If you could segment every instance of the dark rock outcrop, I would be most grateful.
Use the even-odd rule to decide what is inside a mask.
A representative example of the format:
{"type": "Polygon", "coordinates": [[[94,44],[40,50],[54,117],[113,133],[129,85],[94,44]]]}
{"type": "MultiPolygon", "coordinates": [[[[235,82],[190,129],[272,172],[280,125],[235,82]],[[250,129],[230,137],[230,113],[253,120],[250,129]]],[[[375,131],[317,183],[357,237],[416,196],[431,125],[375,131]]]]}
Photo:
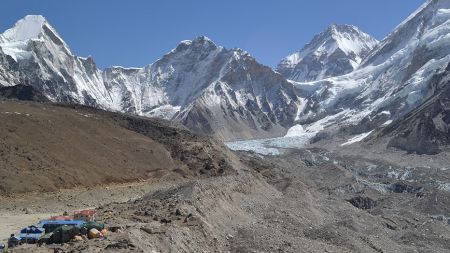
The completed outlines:
{"type": "Polygon", "coordinates": [[[26,85],[15,85],[17,86],[0,87],[0,98],[29,101],[44,102],[49,102],[48,98],[41,92],[32,86],[26,85]]]}
{"type": "Polygon", "coordinates": [[[364,197],[358,196],[347,201],[350,203],[354,206],[360,209],[366,210],[375,208],[377,206],[377,202],[374,200],[368,197],[364,197]]]}

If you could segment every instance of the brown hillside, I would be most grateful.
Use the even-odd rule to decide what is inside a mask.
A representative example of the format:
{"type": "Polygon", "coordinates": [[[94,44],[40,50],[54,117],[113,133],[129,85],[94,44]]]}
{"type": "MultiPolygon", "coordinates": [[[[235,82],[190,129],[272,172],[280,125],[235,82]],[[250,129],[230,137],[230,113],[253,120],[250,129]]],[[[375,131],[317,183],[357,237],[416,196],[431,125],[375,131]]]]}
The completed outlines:
{"type": "Polygon", "coordinates": [[[0,194],[23,193],[33,191],[52,191],[63,188],[88,187],[100,184],[119,183],[150,179],[165,179],[190,178],[212,176],[227,173],[230,169],[223,147],[207,137],[200,137],[162,120],[148,119],[113,113],[77,106],[62,106],[29,102],[21,102],[1,101],[0,107],[0,194]]]}

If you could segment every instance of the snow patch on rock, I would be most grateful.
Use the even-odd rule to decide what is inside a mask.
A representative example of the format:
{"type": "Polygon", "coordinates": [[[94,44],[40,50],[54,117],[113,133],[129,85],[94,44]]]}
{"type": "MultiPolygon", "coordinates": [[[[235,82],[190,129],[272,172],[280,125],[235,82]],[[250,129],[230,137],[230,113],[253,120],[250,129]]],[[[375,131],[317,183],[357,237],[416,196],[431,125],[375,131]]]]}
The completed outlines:
{"type": "Polygon", "coordinates": [[[373,131],[371,131],[369,132],[360,134],[360,135],[355,136],[351,138],[346,142],[342,144],[341,145],[341,146],[345,146],[353,144],[359,142],[363,140],[370,135],[373,131]]]}

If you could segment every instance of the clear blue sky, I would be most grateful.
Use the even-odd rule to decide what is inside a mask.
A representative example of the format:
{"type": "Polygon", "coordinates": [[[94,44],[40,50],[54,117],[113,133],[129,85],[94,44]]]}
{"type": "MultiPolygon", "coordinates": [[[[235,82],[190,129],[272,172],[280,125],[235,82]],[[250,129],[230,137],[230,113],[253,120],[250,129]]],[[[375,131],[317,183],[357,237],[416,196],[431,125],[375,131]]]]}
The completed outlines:
{"type": "Polygon", "coordinates": [[[264,64],[274,67],[281,58],[298,49],[311,40],[313,36],[333,23],[353,24],[379,39],[383,38],[404,19],[426,0],[220,0],[65,0],[2,0],[0,12],[0,28],[2,32],[13,25],[17,20],[28,14],[40,14],[45,16],[69,45],[74,53],[81,56],[92,55],[98,65],[102,68],[113,65],[132,67],[144,66],[153,62],[176,46],[180,40],[192,39],[200,35],[206,35],[218,44],[230,48],[238,47],[247,51],[264,64]]]}

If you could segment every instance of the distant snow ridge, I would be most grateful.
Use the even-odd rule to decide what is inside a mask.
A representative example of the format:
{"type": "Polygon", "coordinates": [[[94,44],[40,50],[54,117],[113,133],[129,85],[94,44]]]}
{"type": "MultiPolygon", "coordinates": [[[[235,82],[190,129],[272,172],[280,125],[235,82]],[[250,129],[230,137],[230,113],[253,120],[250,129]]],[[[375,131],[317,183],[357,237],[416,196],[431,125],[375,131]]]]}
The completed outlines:
{"type": "Polygon", "coordinates": [[[6,86],[21,84],[32,85],[44,94],[52,101],[83,104],[114,111],[118,111],[153,117],[158,117],[178,121],[194,131],[204,134],[212,134],[221,139],[252,138],[259,136],[270,137],[283,135],[293,123],[298,113],[300,104],[293,85],[271,69],[260,64],[246,52],[239,49],[229,50],[214,44],[209,38],[202,36],[190,41],[183,41],[174,49],[156,62],[143,68],[134,68],[112,67],[103,71],[98,69],[91,57],[84,58],[73,55],[68,47],[43,16],[26,16],[13,27],[0,36],[0,84],[6,86]]]}
{"type": "Polygon", "coordinates": [[[302,49],[288,56],[281,61],[276,70],[288,79],[299,82],[313,81],[346,74],[356,69],[372,49],[377,45],[378,41],[369,35],[363,32],[355,26],[345,25],[332,25],[325,31],[315,36],[311,42],[302,49]]]}

